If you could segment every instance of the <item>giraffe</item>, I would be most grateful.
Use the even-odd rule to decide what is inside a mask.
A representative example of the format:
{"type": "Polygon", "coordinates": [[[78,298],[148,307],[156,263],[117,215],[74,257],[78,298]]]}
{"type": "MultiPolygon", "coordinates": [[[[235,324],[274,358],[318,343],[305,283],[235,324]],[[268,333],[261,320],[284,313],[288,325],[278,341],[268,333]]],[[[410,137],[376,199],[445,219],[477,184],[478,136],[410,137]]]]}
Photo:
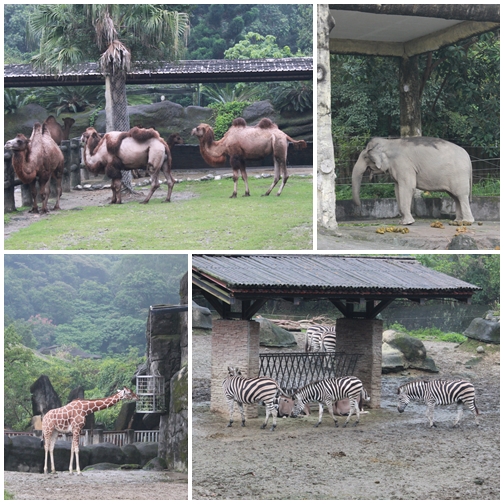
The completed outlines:
{"type": "Polygon", "coordinates": [[[138,400],[138,396],[125,386],[122,390],[118,390],[116,394],[106,398],[89,400],[81,399],[76,399],[62,407],[48,411],[43,418],[42,427],[45,449],[45,455],[44,474],[47,474],[48,469],[47,464],[48,452],[50,453],[51,465],[51,472],[56,474],[53,453],[56,440],[59,432],[66,433],[72,433],[72,440],[69,473],[72,474],[73,462],[74,453],[75,454],[77,474],[81,474],[79,462],[79,439],[80,433],[85,424],[85,417],[90,414],[107,408],[114,405],[121,400],[138,400]]]}

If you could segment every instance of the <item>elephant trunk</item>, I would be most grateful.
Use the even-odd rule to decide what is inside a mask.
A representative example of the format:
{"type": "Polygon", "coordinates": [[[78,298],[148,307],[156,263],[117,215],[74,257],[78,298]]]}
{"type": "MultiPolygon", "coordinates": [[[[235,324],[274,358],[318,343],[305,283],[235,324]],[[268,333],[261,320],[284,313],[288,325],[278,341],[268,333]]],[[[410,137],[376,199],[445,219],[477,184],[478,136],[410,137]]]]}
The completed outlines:
{"type": "Polygon", "coordinates": [[[361,204],[360,199],[360,190],[362,178],[367,167],[366,163],[361,159],[362,153],[355,165],[352,172],[352,195],[353,201],[358,207],[361,204]]]}

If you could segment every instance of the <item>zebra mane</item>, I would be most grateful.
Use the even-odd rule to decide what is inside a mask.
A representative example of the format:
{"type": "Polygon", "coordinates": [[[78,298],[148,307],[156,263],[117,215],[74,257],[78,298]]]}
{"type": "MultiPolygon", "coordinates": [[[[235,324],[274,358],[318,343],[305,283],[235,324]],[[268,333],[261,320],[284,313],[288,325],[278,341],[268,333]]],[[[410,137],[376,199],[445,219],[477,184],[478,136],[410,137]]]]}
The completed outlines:
{"type": "Polygon", "coordinates": [[[421,384],[425,384],[430,382],[430,380],[426,379],[417,379],[403,384],[398,387],[397,393],[400,394],[403,388],[415,384],[419,383],[421,384]]]}

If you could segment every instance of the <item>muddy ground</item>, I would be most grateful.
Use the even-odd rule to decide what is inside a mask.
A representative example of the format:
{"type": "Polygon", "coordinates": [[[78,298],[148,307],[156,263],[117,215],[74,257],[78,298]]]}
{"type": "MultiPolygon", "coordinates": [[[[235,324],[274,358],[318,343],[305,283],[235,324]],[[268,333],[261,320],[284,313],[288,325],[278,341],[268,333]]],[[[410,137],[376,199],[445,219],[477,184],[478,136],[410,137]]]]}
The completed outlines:
{"type": "Polygon", "coordinates": [[[80,475],[64,472],[53,475],[49,475],[8,471],[4,473],[4,487],[9,493],[14,495],[14,500],[188,500],[188,492],[187,475],[179,473],[162,472],[107,470],[85,471],[80,475]]]}
{"type": "Polygon", "coordinates": [[[321,425],[314,429],[315,416],[293,419],[279,419],[276,432],[259,429],[264,419],[264,409],[260,408],[260,418],[248,420],[246,428],[241,428],[236,407],[234,427],[226,428],[227,419],[209,411],[210,335],[193,335],[193,434],[192,499],[466,499],[491,500],[500,498],[499,354],[488,347],[480,362],[474,361],[476,354],[460,349],[455,343],[425,342],[426,348],[440,370],[436,377],[461,377],[472,381],[476,387],[477,403],[481,412],[479,429],[475,424],[473,415],[465,408],[460,429],[451,428],[456,415],[456,405],[435,408],[435,417],[438,427],[429,429],[424,405],[410,404],[402,414],[397,413],[396,390],[398,385],[421,374],[412,370],[409,375],[394,374],[383,375],[381,408],[362,415],[357,427],[337,428],[326,411],[321,425]]]}

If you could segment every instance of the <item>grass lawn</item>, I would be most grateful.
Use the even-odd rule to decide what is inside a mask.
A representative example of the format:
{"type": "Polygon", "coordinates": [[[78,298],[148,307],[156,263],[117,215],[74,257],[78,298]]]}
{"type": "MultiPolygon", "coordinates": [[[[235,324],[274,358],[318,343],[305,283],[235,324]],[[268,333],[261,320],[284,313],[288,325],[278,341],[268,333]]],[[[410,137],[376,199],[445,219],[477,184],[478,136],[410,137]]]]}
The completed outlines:
{"type": "MultiPolygon", "coordinates": [[[[242,197],[244,186],[241,180],[238,186],[238,198],[229,199],[233,189],[232,179],[203,182],[182,182],[174,187],[171,203],[163,203],[161,199],[153,198],[146,206],[136,202],[100,207],[83,207],[78,210],[65,210],[54,212],[25,228],[21,229],[5,239],[4,250],[189,250],[193,251],[222,250],[313,250],[313,226],[312,177],[290,177],[281,196],[261,197],[273,180],[249,178],[251,197],[242,197]],[[176,200],[176,192],[190,192],[194,194],[193,198],[176,200]]],[[[156,193],[165,197],[167,187],[163,185],[156,193]]],[[[104,199],[110,194],[104,192],[104,199]]]]}

